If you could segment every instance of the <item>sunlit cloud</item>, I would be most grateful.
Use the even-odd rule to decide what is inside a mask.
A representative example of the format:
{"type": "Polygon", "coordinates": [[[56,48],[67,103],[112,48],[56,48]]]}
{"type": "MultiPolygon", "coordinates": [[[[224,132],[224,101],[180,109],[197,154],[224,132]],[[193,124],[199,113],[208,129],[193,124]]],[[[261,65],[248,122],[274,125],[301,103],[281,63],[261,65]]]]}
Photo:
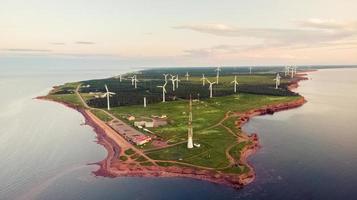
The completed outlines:
{"type": "MultiPolygon", "coordinates": [[[[288,47],[295,48],[297,47],[302,48],[321,45],[325,45],[330,42],[335,42],[355,37],[357,36],[357,22],[341,23],[334,21],[329,21],[314,19],[311,20],[301,21],[297,23],[297,27],[292,29],[282,28],[252,28],[231,26],[224,24],[203,24],[185,25],[173,27],[173,28],[187,30],[224,37],[251,38],[259,39],[261,42],[261,47],[288,47]]],[[[252,47],[257,47],[255,43],[252,47]]]]}
{"type": "Polygon", "coordinates": [[[7,49],[2,49],[2,51],[13,52],[25,53],[28,52],[32,53],[35,52],[50,52],[53,50],[47,49],[39,49],[23,48],[9,48],[7,49]]]}
{"type": "Polygon", "coordinates": [[[95,44],[95,42],[87,41],[76,41],[75,44],[84,45],[91,45],[95,44]]]}

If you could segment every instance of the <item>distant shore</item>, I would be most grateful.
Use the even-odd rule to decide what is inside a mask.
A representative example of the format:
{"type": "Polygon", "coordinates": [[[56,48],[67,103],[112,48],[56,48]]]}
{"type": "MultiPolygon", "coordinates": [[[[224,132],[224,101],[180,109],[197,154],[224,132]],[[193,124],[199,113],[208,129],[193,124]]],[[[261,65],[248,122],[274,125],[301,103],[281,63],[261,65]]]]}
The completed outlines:
{"type": "MultiPolygon", "coordinates": [[[[248,163],[247,159],[258,150],[260,146],[258,136],[257,134],[242,133],[243,137],[248,141],[250,141],[250,145],[248,145],[242,150],[239,162],[248,166],[249,172],[241,174],[237,174],[221,173],[218,171],[207,169],[202,169],[186,166],[141,166],[133,165],[130,162],[125,164],[119,159],[120,155],[123,154],[122,149],[130,148],[132,145],[123,138],[115,131],[104,122],[98,118],[88,109],[67,103],[57,101],[43,97],[39,97],[36,99],[43,99],[57,102],[74,109],[81,113],[85,118],[86,124],[92,126],[97,135],[98,143],[104,146],[108,153],[107,157],[103,160],[94,164],[99,165],[99,169],[93,173],[97,176],[112,177],[132,176],[141,177],[184,177],[202,180],[225,185],[231,186],[236,188],[240,188],[254,181],[255,177],[255,171],[253,166],[248,163]]],[[[291,102],[268,105],[257,109],[253,109],[243,113],[239,113],[241,119],[235,123],[238,129],[239,129],[253,117],[262,115],[271,114],[284,110],[296,108],[303,105],[306,101],[304,97],[300,98],[291,102]]],[[[290,83],[288,88],[290,90],[297,88],[300,80],[307,80],[305,72],[297,74],[295,78],[290,83]]]]}

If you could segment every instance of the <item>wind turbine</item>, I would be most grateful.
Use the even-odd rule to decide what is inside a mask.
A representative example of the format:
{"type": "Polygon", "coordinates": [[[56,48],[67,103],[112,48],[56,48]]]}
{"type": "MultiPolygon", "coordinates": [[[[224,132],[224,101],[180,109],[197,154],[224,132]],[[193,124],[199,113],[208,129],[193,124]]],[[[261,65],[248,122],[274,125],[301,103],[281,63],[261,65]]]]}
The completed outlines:
{"type": "Polygon", "coordinates": [[[170,79],[172,82],[172,87],[173,91],[175,91],[176,83],[175,85],[176,81],[175,76],[172,76],[172,74],[170,79]]]}
{"type": "Polygon", "coordinates": [[[289,67],[287,66],[285,66],[285,70],[284,74],[286,77],[289,73],[289,67]]]}
{"type": "Polygon", "coordinates": [[[130,77],[131,79],[132,84],[134,87],[134,80],[136,76],[135,74],[134,76],[130,77]]]}
{"type": "Polygon", "coordinates": [[[281,77],[279,73],[277,73],[276,78],[274,80],[276,81],[276,85],[275,89],[278,89],[280,85],[280,81],[281,77]]]}
{"type": "Polygon", "coordinates": [[[144,108],[148,107],[147,106],[147,100],[145,96],[143,99],[144,104],[144,108]]]}
{"type": "Polygon", "coordinates": [[[137,82],[139,82],[136,75],[135,74],[134,78],[133,82],[134,80],[134,86],[136,90],[137,87],[137,82]]]}
{"type": "Polygon", "coordinates": [[[166,88],[165,88],[167,83],[166,83],[162,86],[157,86],[158,88],[162,88],[163,101],[161,102],[165,102],[166,98],[165,100],[165,94],[167,93],[166,88]]]}
{"type": "Polygon", "coordinates": [[[252,67],[249,67],[250,73],[251,75],[252,73],[252,67]]]}
{"type": "Polygon", "coordinates": [[[167,82],[167,78],[169,74],[163,74],[164,78],[165,78],[165,82],[167,82]]]}
{"type": "Polygon", "coordinates": [[[294,78],[294,74],[295,76],[294,71],[294,66],[291,66],[290,68],[291,74],[291,78],[294,78]]]}
{"type": "Polygon", "coordinates": [[[211,99],[213,96],[213,85],[217,83],[215,82],[211,82],[207,79],[208,84],[209,83],[210,97],[211,99]]]}
{"type": "Polygon", "coordinates": [[[102,94],[102,98],[107,97],[107,110],[110,110],[110,98],[111,96],[116,94],[117,93],[109,92],[107,85],[105,84],[106,93],[103,95],[102,94]]]}
{"type": "Polygon", "coordinates": [[[177,73],[176,77],[175,81],[176,79],[176,88],[180,87],[179,86],[179,81],[180,83],[179,76],[177,73]]]}
{"type": "Polygon", "coordinates": [[[237,81],[237,76],[235,76],[234,81],[230,82],[233,84],[234,84],[234,93],[238,92],[237,91],[237,87],[239,84],[237,81]]]}
{"type": "Polygon", "coordinates": [[[186,76],[186,81],[188,81],[190,76],[188,72],[186,72],[185,78],[186,76]]]}
{"type": "Polygon", "coordinates": [[[214,70],[217,72],[216,78],[216,82],[218,85],[219,81],[219,76],[221,69],[219,66],[214,70]]]}
{"type": "Polygon", "coordinates": [[[193,134],[192,119],[193,121],[192,112],[192,99],[190,94],[189,110],[189,115],[188,130],[188,136],[187,147],[188,149],[192,149],[193,147],[193,134]]]}
{"type": "Polygon", "coordinates": [[[206,78],[204,74],[202,74],[202,78],[199,80],[202,80],[202,86],[206,86],[205,85],[206,78]]]}

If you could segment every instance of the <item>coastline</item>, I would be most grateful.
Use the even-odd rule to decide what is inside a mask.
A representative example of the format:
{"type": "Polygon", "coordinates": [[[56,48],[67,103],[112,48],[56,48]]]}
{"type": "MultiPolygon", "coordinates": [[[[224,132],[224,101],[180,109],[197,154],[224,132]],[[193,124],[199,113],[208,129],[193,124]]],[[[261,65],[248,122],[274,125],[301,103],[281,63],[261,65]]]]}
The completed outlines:
{"type": "MultiPolygon", "coordinates": [[[[249,172],[242,174],[235,174],[221,173],[221,171],[191,167],[175,166],[141,166],[137,165],[133,162],[124,162],[119,159],[120,155],[124,155],[123,151],[131,146],[104,122],[99,119],[87,109],[82,107],[76,106],[63,102],[56,101],[45,97],[39,97],[36,99],[42,99],[60,103],[81,113],[85,119],[85,123],[93,128],[97,136],[97,143],[103,145],[108,153],[105,159],[96,163],[91,163],[99,166],[98,170],[93,172],[94,176],[115,177],[127,176],[146,177],[184,177],[207,181],[219,184],[222,184],[237,188],[241,188],[246,185],[254,181],[255,177],[256,177],[254,167],[250,165],[247,159],[257,151],[259,150],[260,146],[258,136],[256,133],[250,134],[242,132],[242,136],[251,143],[242,150],[239,163],[246,165],[249,169],[249,172]]],[[[250,110],[244,113],[236,113],[240,115],[240,120],[236,121],[237,128],[241,129],[252,117],[269,114],[285,110],[296,108],[303,105],[306,101],[304,97],[302,97],[296,100],[286,103],[284,103],[269,105],[259,108],[250,110]]],[[[288,88],[290,90],[297,88],[299,81],[307,79],[304,74],[299,73],[294,80],[289,83],[288,88]]]]}

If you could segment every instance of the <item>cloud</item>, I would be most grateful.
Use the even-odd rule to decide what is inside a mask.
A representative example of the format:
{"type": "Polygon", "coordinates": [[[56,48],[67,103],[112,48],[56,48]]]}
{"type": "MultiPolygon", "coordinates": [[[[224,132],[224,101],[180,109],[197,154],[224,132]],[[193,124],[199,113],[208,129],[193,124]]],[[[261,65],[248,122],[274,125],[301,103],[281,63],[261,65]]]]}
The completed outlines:
{"type": "Polygon", "coordinates": [[[76,41],[75,44],[84,45],[92,45],[96,43],[89,41],[88,41],[76,41]]]}
{"type": "Polygon", "coordinates": [[[9,48],[7,49],[3,49],[3,51],[14,52],[26,53],[27,52],[33,53],[34,52],[50,52],[53,50],[45,49],[37,49],[21,48],[9,48]]]}
{"type": "Polygon", "coordinates": [[[303,21],[297,21],[297,24],[302,27],[309,28],[322,29],[340,31],[340,30],[349,31],[347,30],[356,31],[357,29],[357,21],[341,22],[339,22],[335,20],[326,20],[313,18],[303,21]]]}
{"type": "MultiPolygon", "coordinates": [[[[261,47],[286,47],[301,48],[310,47],[314,45],[320,45],[324,43],[333,42],[346,39],[357,36],[357,22],[342,23],[331,20],[325,20],[311,19],[304,21],[299,21],[296,28],[285,29],[283,28],[252,28],[231,26],[224,24],[200,24],[176,26],[175,29],[188,30],[224,37],[250,38],[259,39],[261,47]]],[[[255,43],[253,46],[258,47],[255,43]]]]}

